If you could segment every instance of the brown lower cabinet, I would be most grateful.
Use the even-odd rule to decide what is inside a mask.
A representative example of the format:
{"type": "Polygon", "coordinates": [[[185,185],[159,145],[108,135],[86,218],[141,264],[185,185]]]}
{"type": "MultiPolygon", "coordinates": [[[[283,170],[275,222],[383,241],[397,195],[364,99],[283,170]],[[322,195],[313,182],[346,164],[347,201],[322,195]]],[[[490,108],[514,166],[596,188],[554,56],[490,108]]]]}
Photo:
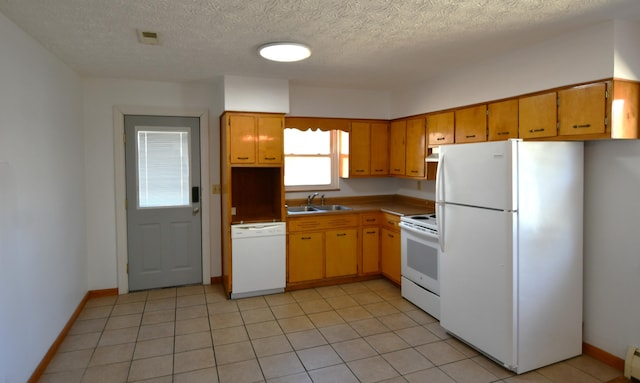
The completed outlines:
{"type": "Polygon", "coordinates": [[[382,274],[389,279],[399,285],[401,280],[401,244],[399,223],[400,217],[396,215],[385,213],[381,223],[382,227],[380,233],[381,270],[382,274]]]}
{"type": "Polygon", "coordinates": [[[323,244],[323,232],[306,232],[304,233],[289,233],[288,238],[289,247],[288,254],[288,282],[292,283],[322,279],[324,275],[323,244]]]}

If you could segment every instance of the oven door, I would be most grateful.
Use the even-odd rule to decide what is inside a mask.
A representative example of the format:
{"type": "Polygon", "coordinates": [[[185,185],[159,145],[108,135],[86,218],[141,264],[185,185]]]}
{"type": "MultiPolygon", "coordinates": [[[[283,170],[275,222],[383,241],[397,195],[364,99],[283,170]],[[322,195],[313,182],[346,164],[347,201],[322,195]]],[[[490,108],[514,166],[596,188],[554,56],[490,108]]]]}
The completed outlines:
{"type": "Polygon", "coordinates": [[[401,221],[401,271],[403,276],[408,279],[439,296],[440,292],[439,276],[440,274],[440,255],[437,235],[405,226],[401,221]]]}

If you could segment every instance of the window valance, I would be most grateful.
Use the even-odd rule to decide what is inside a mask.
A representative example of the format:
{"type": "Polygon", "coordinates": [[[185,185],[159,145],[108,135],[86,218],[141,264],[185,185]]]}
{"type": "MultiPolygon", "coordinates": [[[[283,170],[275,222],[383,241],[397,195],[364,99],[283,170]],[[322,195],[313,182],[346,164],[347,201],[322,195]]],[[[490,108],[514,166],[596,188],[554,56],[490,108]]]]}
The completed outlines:
{"type": "Polygon", "coordinates": [[[302,117],[285,117],[285,128],[291,128],[298,129],[303,131],[311,129],[312,130],[320,130],[324,131],[337,130],[348,132],[349,130],[351,119],[335,118],[302,117]]]}

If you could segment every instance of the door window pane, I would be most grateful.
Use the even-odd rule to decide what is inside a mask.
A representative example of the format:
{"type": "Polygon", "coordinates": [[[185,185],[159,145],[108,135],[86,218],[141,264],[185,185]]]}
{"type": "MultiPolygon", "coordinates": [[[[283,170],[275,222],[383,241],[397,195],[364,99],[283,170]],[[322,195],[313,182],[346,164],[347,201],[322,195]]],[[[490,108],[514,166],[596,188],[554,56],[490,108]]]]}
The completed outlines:
{"type": "Polygon", "coordinates": [[[189,152],[190,144],[190,128],[170,128],[166,130],[148,127],[136,127],[137,146],[138,182],[138,208],[190,206],[190,156],[189,152]]]}

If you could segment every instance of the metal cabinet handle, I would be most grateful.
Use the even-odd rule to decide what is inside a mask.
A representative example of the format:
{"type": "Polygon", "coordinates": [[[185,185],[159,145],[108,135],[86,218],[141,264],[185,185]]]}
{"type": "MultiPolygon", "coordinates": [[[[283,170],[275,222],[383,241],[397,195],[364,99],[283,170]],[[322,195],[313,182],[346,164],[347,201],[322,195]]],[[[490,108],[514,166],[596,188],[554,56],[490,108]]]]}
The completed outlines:
{"type": "Polygon", "coordinates": [[[250,158],[248,157],[237,157],[238,160],[247,160],[250,158]]]}
{"type": "Polygon", "coordinates": [[[263,159],[268,160],[274,160],[277,158],[275,157],[266,157],[263,159]]]}
{"type": "Polygon", "coordinates": [[[475,138],[476,137],[475,133],[474,135],[467,135],[464,137],[469,138],[475,138]]]}
{"type": "Polygon", "coordinates": [[[538,132],[542,132],[546,129],[543,128],[539,128],[541,129],[530,129],[529,132],[532,133],[538,132]]]}
{"type": "Polygon", "coordinates": [[[445,137],[437,137],[436,140],[438,141],[445,140],[445,137]]]}
{"type": "Polygon", "coordinates": [[[584,124],[582,125],[573,125],[574,130],[575,129],[588,128],[592,125],[590,124],[584,124]]]}
{"type": "Polygon", "coordinates": [[[511,133],[508,131],[504,132],[499,132],[496,134],[501,135],[507,135],[511,133]]]}

